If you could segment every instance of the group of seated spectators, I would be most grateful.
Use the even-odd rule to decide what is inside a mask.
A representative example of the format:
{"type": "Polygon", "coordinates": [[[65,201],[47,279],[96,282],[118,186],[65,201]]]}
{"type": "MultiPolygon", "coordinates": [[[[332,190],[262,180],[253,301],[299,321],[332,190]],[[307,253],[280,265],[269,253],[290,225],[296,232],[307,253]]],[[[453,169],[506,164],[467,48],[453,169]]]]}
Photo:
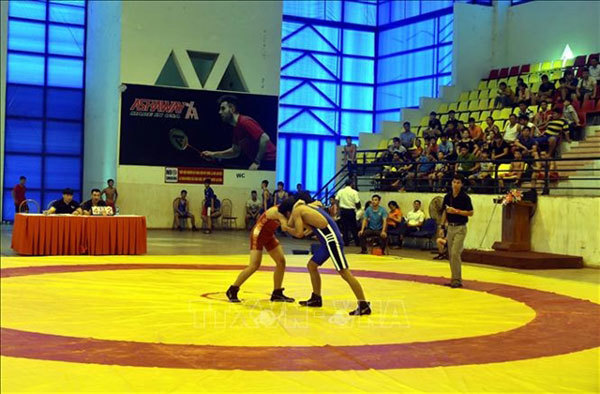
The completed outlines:
{"type": "Polygon", "coordinates": [[[102,190],[95,188],[90,191],[90,199],[80,204],[73,199],[74,191],[70,188],[65,188],[62,192],[62,198],[52,202],[47,210],[43,211],[44,215],[59,214],[88,215],[95,215],[110,216],[116,214],[116,203],[118,196],[117,190],[114,186],[114,180],[110,179],[107,182],[108,186],[102,190]],[[101,197],[106,196],[106,201],[101,197]],[[98,207],[98,209],[93,208],[98,207]]]}
{"type": "MultiPolygon", "coordinates": [[[[203,222],[204,234],[211,234],[214,227],[213,222],[222,215],[221,208],[221,203],[211,186],[211,179],[207,178],[204,182],[205,189],[204,192],[204,200],[202,205],[201,216],[203,222]]],[[[192,212],[189,199],[187,197],[188,193],[187,190],[181,190],[180,195],[173,200],[173,210],[174,216],[172,228],[175,230],[183,231],[185,227],[187,219],[190,219],[192,227],[191,228],[192,231],[200,231],[196,226],[195,216],[192,212]]]]}

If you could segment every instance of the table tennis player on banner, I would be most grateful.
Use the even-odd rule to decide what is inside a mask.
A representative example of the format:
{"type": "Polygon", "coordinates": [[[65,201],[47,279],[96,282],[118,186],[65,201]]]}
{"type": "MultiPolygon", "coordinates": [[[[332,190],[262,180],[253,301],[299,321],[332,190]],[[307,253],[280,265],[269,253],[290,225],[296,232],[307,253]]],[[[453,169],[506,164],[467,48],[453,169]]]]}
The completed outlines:
{"type": "Polygon", "coordinates": [[[262,167],[273,168],[276,157],[276,148],[270,138],[257,121],[250,117],[239,113],[238,109],[239,105],[236,97],[232,95],[224,95],[218,99],[219,109],[219,114],[223,122],[232,126],[233,130],[232,146],[226,150],[220,151],[203,151],[202,156],[206,158],[225,159],[231,159],[239,157],[243,152],[252,162],[248,170],[257,170],[262,167]]]}

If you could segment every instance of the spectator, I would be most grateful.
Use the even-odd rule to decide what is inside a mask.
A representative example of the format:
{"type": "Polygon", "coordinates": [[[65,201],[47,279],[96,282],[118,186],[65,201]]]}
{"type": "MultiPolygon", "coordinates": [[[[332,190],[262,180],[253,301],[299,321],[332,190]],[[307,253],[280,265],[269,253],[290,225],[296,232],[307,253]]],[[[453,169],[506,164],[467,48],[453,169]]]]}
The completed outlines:
{"type": "Polygon", "coordinates": [[[348,171],[350,176],[353,178],[356,171],[357,163],[357,145],[353,143],[352,138],[350,137],[346,137],[346,144],[343,149],[343,160],[342,164],[348,166],[348,171]]]}
{"type": "Polygon", "coordinates": [[[500,133],[498,126],[494,124],[494,118],[490,116],[486,118],[486,127],[484,132],[485,134],[485,139],[487,142],[492,143],[494,139],[494,136],[500,133]]]}
{"type": "MultiPolygon", "coordinates": [[[[401,229],[401,224],[404,220],[401,209],[400,208],[396,201],[390,201],[388,204],[389,212],[387,220],[387,230],[388,236],[398,236],[398,245],[400,245],[402,241],[401,238],[402,236],[400,231],[401,229]]],[[[391,237],[388,243],[391,244],[391,237]]]]}
{"type": "Polygon", "coordinates": [[[269,181],[264,179],[261,183],[261,195],[262,199],[261,204],[261,213],[265,212],[272,204],[271,194],[269,190],[268,189],[269,181]]]}
{"type": "Polygon", "coordinates": [[[449,140],[453,140],[455,136],[457,133],[457,129],[458,121],[454,122],[448,122],[443,134],[447,136],[449,140]]]}
{"type": "MultiPolygon", "coordinates": [[[[93,207],[106,207],[107,205],[105,201],[101,197],[101,191],[95,188],[91,190],[91,199],[84,202],[80,206],[77,210],[77,214],[82,214],[88,216],[93,214],[93,207]]],[[[101,216],[107,216],[107,212],[103,211],[101,216]]]]}
{"type": "Polygon", "coordinates": [[[183,227],[180,226],[180,219],[190,218],[192,225],[192,231],[198,231],[195,225],[195,216],[191,213],[189,201],[187,199],[187,191],[183,189],[180,193],[180,197],[177,197],[173,202],[174,219],[173,224],[173,229],[178,229],[179,231],[183,231],[183,227]]]}
{"type": "Polygon", "coordinates": [[[418,158],[424,151],[424,147],[423,149],[422,143],[420,138],[415,138],[414,143],[414,147],[417,152],[416,154],[418,158]]]}
{"type": "Polygon", "coordinates": [[[338,226],[339,226],[340,220],[340,216],[339,207],[336,200],[335,196],[331,196],[330,198],[329,205],[327,209],[328,214],[332,217],[338,226]]]}
{"type": "Polygon", "coordinates": [[[505,82],[500,82],[497,96],[494,101],[494,107],[498,109],[503,109],[501,108],[512,106],[515,101],[515,96],[514,92],[509,88],[505,82]]]}
{"type": "Polygon", "coordinates": [[[438,150],[437,139],[438,138],[431,138],[427,140],[426,141],[426,147],[425,151],[426,155],[432,155],[433,157],[437,157],[438,150]]]}
{"type": "Polygon", "coordinates": [[[566,99],[563,103],[563,115],[564,119],[568,122],[569,128],[569,132],[566,139],[567,142],[571,142],[570,135],[572,135],[575,140],[579,140],[580,121],[579,117],[570,100],[566,99]]]}
{"type": "Polygon", "coordinates": [[[208,234],[212,232],[212,219],[216,209],[215,204],[216,200],[216,196],[211,186],[211,179],[206,177],[205,181],[204,202],[202,212],[202,216],[203,220],[207,225],[207,227],[203,233],[208,234]]]}
{"type": "Polygon", "coordinates": [[[445,133],[451,123],[452,124],[454,130],[457,128],[458,124],[458,119],[455,118],[455,112],[454,110],[450,110],[448,113],[448,119],[444,127],[445,129],[445,133]]]}
{"type": "Polygon", "coordinates": [[[482,151],[480,159],[483,161],[479,163],[479,170],[475,172],[468,177],[469,183],[473,186],[480,187],[482,192],[489,191],[491,188],[491,182],[494,170],[494,165],[489,159],[489,153],[486,151],[482,151]]]}
{"type": "Polygon", "coordinates": [[[503,138],[501,134],[496,134],[494,138],[494,142],[490,149],[491,155],[491,159],[497,164],[501,162],[508,161],[513,157],[510,153],[510,148],[507,142],[503,138]]]}
{"type": "Polygon", "coordinates": [[[518,138],[515,142],[515,146],[520,150],[522,155],[525,157],[537,158],[538,144],[531,134],[531,128],[528,126],[524,126],[518,138]]]}
{"type": "Polygon", "coordinates": [[[108,179],[107,184],[108,186],[102,190],[101,194],[106,196],[106,201],[105,199],[106,204],[112,208],[113,212],[116,212],[116,207],[115,207],[118,196],[118,194],[117,190],[114,186],[114,180],[112,179],[108,179]]]}
{"type": "Polygon", "coordinates": [[[519,117],[525,115],[528,119],[532,119],[534,115],[532,111],[528,109],[528,103],[524,101],[520,101],[518,107],[519,108],[517,112],[516,111],[517,117],[519,117]]]}
{"type": "Polygon", "coordinates": [[[541,82],[538,93],[537,98],[538,101],[544,100],[547,101],[552,101],[552,98],[556,89],[554,82],[550,82],[547,75],[542,75],[541,82]]]}
{"type": "Polygon", "coordinates": [[[517,89],[517,99],[519,103],[524,102],[526,106],[532,105],[532,99],[530,90],[527,85],[527,84],[523,83],[519,83],[517,89]]]}
{"type": "Polygon", "coordinates": [[[44,215],[55,214],[77,214],[80,212],[78,211],[79,203],[73,199],[73,190],[69,188],[65,188],[62,192],[62,199],[54,201],[48,210],[44,211],[44,215]]]}
{"type": "Polygon", "coordinates": [[[562,111],[555,107],[552,111],[552,118],[548,123],[545,132],[540,137],[536,138],[541,150],[543,149],[548,151],[549,157],[553,157],[561,134],[565,134],[568,135],[569,131],[569,126],[567,121],[562,116],[562,111]]]}
{"type": "Polygon", "coordinates": [[[20,176],[18,185],[17,183],[12,190],[12,196],[14,203],[15,209],[15,213],[24,212],[29,212],[29,209],[27,203],[23,203],[26,201],[26,186],[25,188],[26,180],[26,176],[20,176]],[[22,203],[24,204],[21,206],[22,203]]]}
{"type": "Polygon", "coordinates": [[[594,80],[598,83],[600,80],[600,67],[598,63],[598,59],[594,57],[590,61],[590,66],[588,67],[588,71],[591,78],[596,79],[594,80]]]}
{"type": "Polygon", "coordinates": [[[574,76],[573,69],[569,69],[565,71],[563,78],[559,79],[559,90],[563,101],[568,98],[571,100],[576,93],[578,84],[577,80],[574,76]]]}
{"type": "Polygon", "coordinates": [[[401,224],[401,232],[402,236],[401,239],[400,246],[402,246],[402,241],[405,236],[410,234],[419,230],[423,223],[425,219],[425,215],[421,208],[421,201],[416,199],[413,203],[413,210],[407,213],[405,220],[401,224]]]}
{"type": "Polygon", "coordinates": [[[273,199],[274,205],[278,205],[282,203],[285,199],[289,197],[287,192],[286,192],[284,188],[285,184],[281,181],[277,183],[277,189],[273,195],[273,199]]]}
{"type": "Polygon", "coordinates": [[[385,250],[387,238],[387,224],[386,219],[388,215],[386,210],[379,205],[381,197],[376,194],[371,197],[371,205],[366,209],[361,229],[359,233],[361,248],[361,254],[367,254],[367,238],[374,236],[378,238],[383,252],[385,254],[385,250]]]}
{"type": "Polygon", "coordinates": [[[296,190],[296,195],[300,194],[304,192],[303,186],[300,182],[299,184],[298,182],[296,190]]]}
{"type": "Polygon", "coordinates": [[[440,227],[437,234],[436,243],[438,251],[438,255],[433,258],[434,260],[438,260],[447,259],[449,256],[448,257],[447,239],[447,232],[445,228],[441,227],[440,227]]]}
{"type": "Polygon", "coordinates": [[[248,230],[253,227],[256,222],[258,218],[260,213],[261,205],[257,197],[257,190],[252,190],[251,193],[251,197],[246,203],[245,227],[247,231],[248,230]]]}
{"type": "Polygon", "coordinates": [[[454,150],[453,144],[452,142],[448,140],[448,135],[446,134],[442,134],[440,143],[438,146],[438,151],[443,154],[445,160],[447,157],[451,155],[454,150]]]}
{"type": "Polygon", "coordinates": [[[467,145],[460,145],[460,152],[458,156],[457,162],[455,165],[455,171],[460,174],[465,178],[467,178],[471,175],[479,170],[479,164],[474,161],[478,159],[469,151],[467,145]]]}
{"type": "Polygon", "coordinates": [[[383,167],[382,186],[389,190],[397,190],[403,177],[405,176],[406,168],[405,164],[398,152],[394,152],[391,163],[383,167]]]}
{"type": "MultiPolygon", "coordinates": [[[[542,100],[540,103],[537,114],[534,117],[534,123],[541,135],[545,130],[549,121],[551,120],[551,111],[548,107],[548,103],[546,100],[542,100]]],[[[534,137],[537,137],[534,133],[534,137]]]]}
{"type": "Polygon", "coordinates": [[[401,142],[400,138],[396,137],[393,138],[393,143],[391,147],[391,153],[398,153],[401,157],[405,155],[407,153],[407,149],[401,144],[401,142]]]}
{"type": "Polygon", "coordinates": [[[210,204],[203,209],[202,215],[203,225],[205,225],[204,233],[208,234],[212,233],[213,225],[213,221],[222,215],[221,209],[221,202],[214,193],[210,203],[210,204]]]}
{"type": "Polygon", "coordinates": [[[517,121],[517,117],[514,113],[509,115],[509,122],[505,126],[504,134],[503,139],[507,142],[511,144],[516,140],[519,134],[520,130],[520,126],[517,121]]]}
{"type": "Polygon", "coordinates": [[[521,134],[524,127],[529,127],[530,131],[530,133],[532,136],[536,135],[540,136],[540,133],[535,124],[529,121],[530,118],[526,115],[519,115],[518,120],[520,127],[520,132],[521,134]]]}
{"type": "Polygon", "coordinates": [[[346,179],[345,187],[338,191],[336,198],[339,203],[340,211],[341,227],[344,243],[347,247],[350,243],[349,235],[351,235],[356,246],[359,246],[359,241],[357,223],[358,219],[356,218],[357,212],[361,207],[360,199],[357,191],[353,187],[353,183],[351,179],[346,179]]]}
{"type": "Polygon", "coordinates": [[[474,141],[483,141],[484,139],[484,135],[482,130],[480,126],[475,123],[475,118],[470,116],[469,120],[469,124],[468,131],[469,129],[470,138],[474,141]]]}
{"type": "Polygon", "coordinates": [[[406,149],[408,149],[413,146],[416,135],[412,133],[410,128],[411,126],[410,122],[404,122],[403,125],[404,131],[400,134],[400,138],[402,146],[406,149]]]}
{"type": "Polygon", "coordinates": [[[427,139],[435,138],[436,140],[441,135],[442,131],[442,126],[440,121],[437,117],[436,112],[430,112],[430,117],[427,128],[422,133],[424,138],[427,139]]]}
{"type": "Polygon", "coordinates": [[[471,138],[468,130],[464,130],[462,133],[462,137],[460,141],[458,143],[459,153],[462,146],[466,146],[468,150],[468,152],[473,154],[476,155],[478,147],[475,144],[471,138]]]}
{"type": "Polygon", "coordinates": [[[445,162],[444,154],[442,152],[438,152],[437,160],[435,163],[434,170],[428,176],[429,187],[435,192],[441,189],[441,182],[444,175],[448,170],[448,166],[445,162]]]}
{"type": "Polygon", "coordinates": [[[590,77],[589,70],[588,68],[583,68],[582,76],[577,85],[576,92],[577,98],[578,96],[581,103],[589,99],[595,100],[596,96],[596,87],[597,83],[595,78],[590,77]]]}
{"type": "Polygon", "coordinates": [[[459,136],[458,137],[458,139],[462,138],[464,132],[467,131],[468,131],[465,126],[464,123],[464,121],[460,120],[459,120],[455,135],[459,136]]]}
{"type": "MultiPolygon", "coordinates": [[[[417,170],[416,173],[417,178],[416,182],[419,182],[419,180],[428,179],[429,174],[432,172],[435,166],[434,159],[429,157],[422,152],[421,154],[417,156],[416,161],[417,170]]],[[[406,180],[411,180],[415,179],[415,172],[411,170],[406,176],[406,180]]]]}
{"type": "Polygon", "coordinates": [[[548,183],[557,182],[559,179],[559,175],[556,169],[556,162],[549,160],[552,157],[545,151],[540,152],[540,159],[545,161],[539,161],[535,163],[534,168],[535,174],[532,178],[532,188],[536,188],[537,182],[541,181],[543,184],[545,181],[547,171],[548,174],[548,183]]]}
{"type": "Polygon", "coordinates": [[[521,151],[517,149],[514,153],[514,159],[509,165],[508,171],[498,171],[498,181],[500,189],[503,190],[505,186],[504,180],[509,180],[514,181],[516,185],[519,185],[522,176],[525,168],[525,163],[526,162],[522,161],[521,151]]]}

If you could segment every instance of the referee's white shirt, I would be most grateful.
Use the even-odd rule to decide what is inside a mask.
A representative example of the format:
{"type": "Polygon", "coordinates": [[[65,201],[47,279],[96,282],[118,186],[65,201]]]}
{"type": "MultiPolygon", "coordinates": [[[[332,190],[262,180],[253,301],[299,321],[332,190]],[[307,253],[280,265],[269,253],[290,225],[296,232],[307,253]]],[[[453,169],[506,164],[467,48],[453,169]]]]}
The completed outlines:
{"type": "Polygon", "coordinates": [[[357,191],[350,186],[345,186],[344,188],[338,191],[336,198],[339,202],[339,207],[343,209],[356,209],[356,204],[360,202],[359,195],[357,191]]]}

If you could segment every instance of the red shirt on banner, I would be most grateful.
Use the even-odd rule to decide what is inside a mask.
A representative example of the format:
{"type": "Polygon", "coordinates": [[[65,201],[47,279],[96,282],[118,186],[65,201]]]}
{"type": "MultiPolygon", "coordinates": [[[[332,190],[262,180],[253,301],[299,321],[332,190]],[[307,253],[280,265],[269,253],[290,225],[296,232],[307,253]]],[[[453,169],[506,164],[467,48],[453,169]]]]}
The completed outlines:
{"type": "MultiPolygon", "coordinates": [[[[248,116],[243,115],[239,115],[237,122],[233,129],[233,144],[238,145],[243,153],[251,160],[254,160],[258,151],[258,142],[264,131],[260,125],[255,120],[248,116]]],[[[267,145],[263,160],[275,160],[276,156],[276,147],[270,140],[267,145]]]]}
{"type": "Polygon", "coordinates": [[[15,201],[15,205],[18,205],[22,202],[26,200],[25,194],[26,192],[26,188],[23,184],[22,186],[19,182],[13,189],[15,201]]]}

